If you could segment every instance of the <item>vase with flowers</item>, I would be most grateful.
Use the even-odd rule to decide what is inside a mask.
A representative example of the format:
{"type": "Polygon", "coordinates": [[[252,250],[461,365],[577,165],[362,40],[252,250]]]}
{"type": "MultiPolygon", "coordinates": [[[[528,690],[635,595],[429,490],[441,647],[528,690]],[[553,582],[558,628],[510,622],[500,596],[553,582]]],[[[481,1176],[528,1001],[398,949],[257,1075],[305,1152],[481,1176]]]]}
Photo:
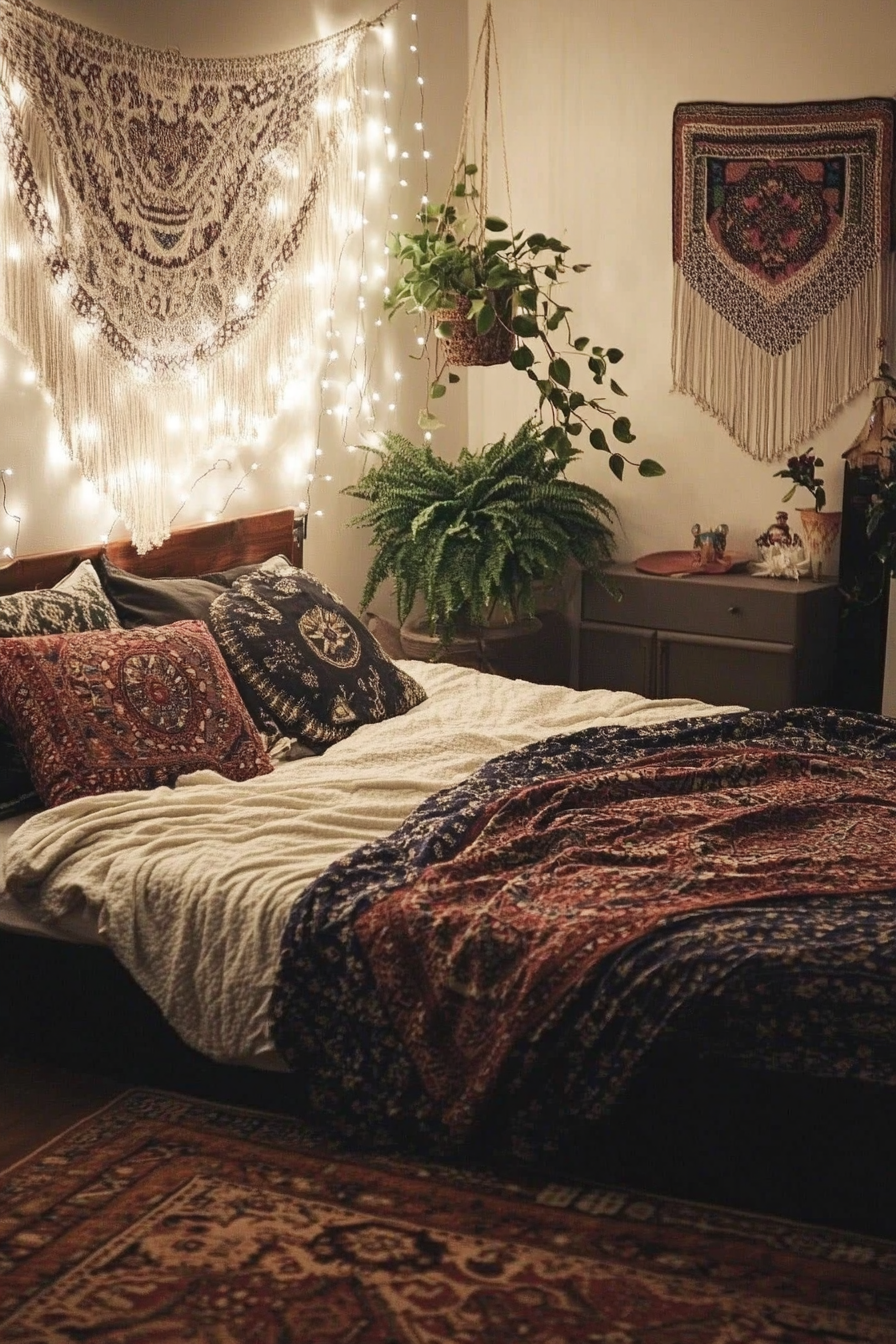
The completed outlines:
{"type": "Polygon", "coordinates": [[[791,500],[799,486],[808,490],[814,498],[814,508],[798,508],[809,566],[810,577],[816,580],[823,579],[825,565],[833,549],[841,528],[842,512],[824,511],[826,496],[823,479],[817,475],[818,468],[824,465],[823,460],[810,449],[799,455],[790,457],[785,468],[775,473],[775,477],[781,477],[793,481],[793,485],[781,500],[785,503],[791,500]]]}

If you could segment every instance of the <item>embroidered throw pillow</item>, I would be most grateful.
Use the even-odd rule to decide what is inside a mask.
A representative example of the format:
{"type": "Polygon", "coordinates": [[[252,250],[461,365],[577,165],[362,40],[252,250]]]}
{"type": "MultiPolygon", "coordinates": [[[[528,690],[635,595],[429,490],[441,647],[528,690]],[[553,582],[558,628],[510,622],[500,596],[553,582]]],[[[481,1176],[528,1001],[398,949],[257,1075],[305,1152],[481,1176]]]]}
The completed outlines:
{"type": "Polygon", "coordinates": [[[201,621],[128,631],[115,630],[0,640],[0,713],[9,724],[41,799],[48,807],[86,795],[172,784],[181,775],[209,768],[232,780],[245,780],[273,769],[258,733],[242,703],[213,638],[201,621]]]}
{"type": "Polygon", "coordinates": [[[259,572],[242,578],[212,604],[209,621],[242,696],[257,723],[267,731],[277,730],[320,751],[351,734],[361,725],[401,715],[425,699],[427,694],[411,677],[395,666],[363,624],[318,580],[305,571],[292,567],[280,573],[259,572]]]}
{"type": "MultiPolygon", "coordinates": [[[[120,625],[114,609],[106,597],[91,565],[85,560],[51,589],[24,592],[0,597],[0,638],[47,634],[57,634],[101,628],[116,628],[120,625]]],[[[7,728],[0,723],[0,818],[39,807],[40,803],[20,752],[7,728]]]]}

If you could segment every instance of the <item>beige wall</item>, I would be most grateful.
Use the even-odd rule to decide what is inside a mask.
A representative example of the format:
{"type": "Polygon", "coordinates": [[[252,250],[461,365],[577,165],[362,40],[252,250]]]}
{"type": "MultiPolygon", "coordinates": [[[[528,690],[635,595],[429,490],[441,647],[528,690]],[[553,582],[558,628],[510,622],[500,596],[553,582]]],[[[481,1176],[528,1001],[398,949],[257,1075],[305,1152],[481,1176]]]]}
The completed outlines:
{"type": "MultiPolygon", "coordinates": [[[[670,391],[671,272],[671,125],[674,106],[681,101],[779,102],[892,94],[894,86],[893,41],[896,34],[896,4],[889,0],[567,0],[562,6],[538,0],[493,0],[503,78],[514,224],[559,233],[592,268],[567,288],[580,332],[626,352],[617,377],[630,396],[625,408],[639,437],[631,453],[658,458],[668,471],[662,480],[643,480],[632,474],[619,486],[606,468],[606,458],[589,450],[577,473],[615,500],[621,515],[620,552],[626,559],[654,550],[689,546],[691,524],[729,523],[731,548],[743,551],[773,518],[785,484],[771,476],[776,466],[756,462],[739,449],[716,422],[684,396],[670,391]]],[[[487,438],[520,421],[529,410],[526,382],[520,375],[506,370],[476,378],[470,404],[470,436],[487,438]]],[[[832,507],[838,507],[842,478],[840,456],[863,421],[869,399],[861,397],[816,437],[832,507]]],[[[471,50],[483,12],[479,0],[470,0],[471,50]]],[[[492,182],[498,189],[501,177],[492,165],[492,182]]]]}
{"type": "MultiPolygon", "coordinates": [[[[380,259],[386,229],[410,225],[425,185],[421,135],[413,127],[421,115],[415,43],[426,72],[424,90],[425,140],[438,193],[450,172],[466,80],[466,31],[463,5],[425,0],[418,12],[419,42],[407,2],[389,21],[392,39],[386,51],[376,32],[367,41],[365,79],[372,92],[369,107],[381,116],[386,105],[399,149],[409,151],[410,159],[389,165],[375,136],[372,151],[383,173],[383,187],[369,192],[364,208],[369,225],[350,244],[336,294],[336,343],[342,351],[354,330],[360,288],[351,271],[364,243],[368,271],[380,259]],[[386,85],[393,96],[387,106],[380,96],[386,85]],[[400,169],[409,185],[399,188],[400,169]]],[[[299,503],[305,487],[291,467],[298,447],[317,437],[319,422],[321,451],[311,495],[307,563],[352,604],[357,604],[370,556],[365,534],[344,525],[357,506],[339,492],[357,479],[363,455],[346,451],[360,436],[360,425],[324,416],[326,405],[339,400],[332,390],[302,408],[281,414],[263,444],[236,445],[230,453],[231,467],[218,469],[194,491],[177,522],[196,522],[217,509],[254,460],[260,466],[229,504],[225,517],[299,503]]],[[[299,0],[44,0],[45,7],[89,26],[147,46],[176,48],[190,56],[254,54],[301,44],[378,13],[387,0],[329,0],[318,5],[299,0]]],[[[114,510],[89,487],[60,451],[49,404],[28,377],[27,362],[9,342],[0,341],[0,467],[14,470],[8,481],[10,508],[23,514],[20,553],[98,540],[114,521],[114,510]]],[[[415,347],[412,332],[402,321],[373,327],[381,297],[372,286],[367,288],[366,326],[372,388],[382,388],[375,429],[392,427],[414,435],[425,371],[407,355],[415,347]],[[392,416],[384,409],[390,399],[397,405],[392,416]]],[[[453,434],[465,437],[466,401],[457,397],[453,434]]],[[[13,525],[0,514],[0,550],[12,540],[13,525]]],[[[203,458],[187,473],[187,488],[209,464],[203,458]]]]}
{"type": "MultiPolygon", "coordinates": [[[[618,373],[638,440],[632,451],[661,459],[669,473],[662,480],[614,482],[603,457],[589,450],[577,472],[611,496],[620,510],[620,551],[623,556],[688,545],[691,524],[729,523],[733,548],[744,549],[771,520],[783,493],[770,465],[750,460],[712,419],[670,388],[670,127],[675,102],[686,100],[777,101],[889,94],[893,86],[894,0],[622,0],[564,0],[494,0],[506,115],[506,137],[515,225],[559,232],[593,269],[570,284],[579,331],[626,351],[618,373]]],[[[288,0],[44,0],[59,12],[135,41],[197,55],[260,52],[298,43],[377,11],[378,0],[348,0],[316,5],[288,0]]],[[[36,388],[19,381],[25,363],[12,347],[0,341],[0,465],[14,468],[9,496],[24,509],[23,551],[95,538],[112,522],[111,510],[78,482],[78,471],[46,451],[52,416],[36,388]]],[[[406,0],[392,22],[397,36],[388,78],[404,92],[398,137],[416,152],[416,64],[408,49],[411,11],[419,16],[432,196],[447,188],[466,83],[467,24],[474,40],[482,14],[482,0],[406,0]]],[[[368,560],[363,534],[343,527],[352,507],[338,490],[357,476],[358,460],[325,425],[324,455],[311,502],[325,517],[311,519],[308,563],[352,602],[357,601],[368,560]]],[[[451,421],[441,440],[448,452],[465,440],[475,444],[513,428],[531,411],[527,380],[509,370],[490,370],[463,380],[469,395],[469,436],[465,392],[456,389],[443,404],[451,421]]],[[[282,457],[318,417],[316,408],[283,416],[273,430],[261,469],[228,509],[233,514],[296,501],[296,491],[283,474],[282,457]]],[[[397,368],[405,373],[394,424],[413,435],[424,371],[409,358],[415,347],[411,326],[398,320],[380,331],[377,358],[385,379],[397,368]]],[[[840,492],[840,457],[865,415],[866,397],[849,406],[814,442],[826,461],[832,502],[840,492]]],[[[385,231],[394,207],[408,223],[419,200],[421,164],[415,157],[409,189],[391,191],[368,210],[372,233],[385,231]]],[[[235,453],[232,473],[212,477],[181,516],[185,522],[217,504],[256,450],[235,453]]],[[[492,150],[493,205],[504,208],[497,145],[492,150]]],[[[357,299],[349,284],[339,299],[344,314],[357,299]]],[[[9,528],[0,517],[0,550],[9,528]]]]}

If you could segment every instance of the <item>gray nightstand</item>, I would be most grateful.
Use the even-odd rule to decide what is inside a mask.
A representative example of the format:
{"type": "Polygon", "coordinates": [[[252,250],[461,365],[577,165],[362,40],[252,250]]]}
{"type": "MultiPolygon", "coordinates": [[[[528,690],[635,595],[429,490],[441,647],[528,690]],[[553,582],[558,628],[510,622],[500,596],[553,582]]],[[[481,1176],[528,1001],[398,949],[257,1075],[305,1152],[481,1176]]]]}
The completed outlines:
{"type": "Polygon", "coordinates": [[[830,702],[840,598],[835,578],[818,582],[755,578],[741,573],[718,576],[658,577],[640,573],[631,565],[616,565],[609,570],[623,597],[617,603],[590,577],[583,577],[578,656],[578,686],[632,690],[652,698],[694,697],[715,704],[741,704],[754,709],[773,709],[830,702]]]}

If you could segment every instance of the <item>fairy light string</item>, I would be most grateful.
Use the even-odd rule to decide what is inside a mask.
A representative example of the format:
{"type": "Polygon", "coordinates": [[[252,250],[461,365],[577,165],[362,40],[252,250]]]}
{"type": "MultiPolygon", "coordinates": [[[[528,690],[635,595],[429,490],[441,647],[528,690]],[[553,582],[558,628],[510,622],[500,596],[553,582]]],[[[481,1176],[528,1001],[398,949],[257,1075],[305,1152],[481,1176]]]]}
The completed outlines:
{"type": "MultiPolygon", "coordinates": [[[[216,473],[238,469],[238,456],[252,450],[253,461],[205,518],[218,518],[245,493],[253,476],[277,467],[298,515],[323,516],[323,507],[315,508],[317,488],[332,484],[337,472],[328,459],[335,445],[351,455],[378,436],[380,423],[391,424],[400,406],[402,373],[392,365],[394,345],[386,341],[383,302],[390,287],[386,235],[410,220],[413,182],[422,182],[421,206],[428,201],[430,158],[426,135],[426,103],[418,13],[397,11],[378,29],[373,29],[361,54],[357,210],[333,275],[321,278],[327,314],[295,361],[284,360],[276,376],[283,389],[278,417],[317,399],[317,427],[286,434],[260,452],[258,446],[229,439],[231,411],[222,406],[214,418],[221,453],[180,490],[173,477],[170,527],[185,517],[202,516],[202,486],[216,473]]],[[[9,544],[0,551],[0,560],[11,561],[18,554],[26,511],[13,512],[7,495],[12,466],[0,472],[0,501],[5,519],[16,528],[9,544]]],[[[186,435],[206,433],[209,425],[172,424],[171,433],[184,438],[186,460],[186,435]]],[[[98,538],[104,545],[122,521],[118,513],[98,538]]],[[[86,327],[82,338],[94,340],[94,333],[86,327]]],[[[300,275],[295,283],[308,283],[308,277],[300,275]]],[[[58,470],[58,455],[49,462],[58,470]]],[[[29,370],[29,381],[39,382],[29,370]]]]}

